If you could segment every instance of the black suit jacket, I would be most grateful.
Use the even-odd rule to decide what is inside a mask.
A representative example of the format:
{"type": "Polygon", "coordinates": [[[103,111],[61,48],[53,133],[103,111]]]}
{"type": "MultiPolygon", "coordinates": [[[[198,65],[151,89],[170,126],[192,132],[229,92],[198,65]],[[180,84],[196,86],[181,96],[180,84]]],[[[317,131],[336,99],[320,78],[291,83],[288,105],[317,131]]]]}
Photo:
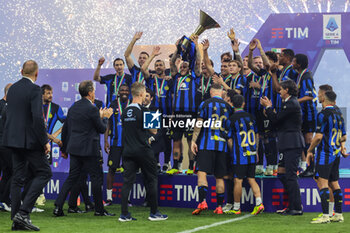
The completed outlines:
{"type": "Polygon", "coordinates": [[[3,145],[9,147],[36,150],[44,150],[44,146],[48,141],[43,115],[42,102],[42,96],[40,87],[26,78],[22,78],[10,87],[7,97],[7,102],[6,117],[3,138],[3,145]]]}
{"type": "Polygon", "coordinates": [[[272,126],[277,128],[278,136],[278,145],[279,151],[283,152],[284,150],[302,148],[304,147],[304,140],[303,136],[301,132],[302,118],[301,108],[299,103],[296,97],[292,97],[286,102],[282,102],[281,108],[279,112],[275,113],[272,108],[267,108],[266,112],[269,119],[272,123],[272,126]]]}
{"type": "Polygon", "coordinates": [[[99,114],[99,109],[94,105],[86,98],[82,98],[82,99],[74,103],[74,105],[69,109],[66,120],[63,125],[61,138],[63,145],[61,149],[63,152],[79,156],[99,156],[100,152],[100,135],[106,131],[107,121],[108,119],[106,118],[102,120],[99,114]]]}

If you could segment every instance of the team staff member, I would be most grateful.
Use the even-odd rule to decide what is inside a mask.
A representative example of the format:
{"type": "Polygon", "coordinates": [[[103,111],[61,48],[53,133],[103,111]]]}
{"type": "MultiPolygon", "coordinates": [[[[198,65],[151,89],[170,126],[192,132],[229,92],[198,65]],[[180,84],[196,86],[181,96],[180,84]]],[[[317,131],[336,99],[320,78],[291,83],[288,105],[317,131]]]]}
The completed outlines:
{"type": "Polygon", "coordinates": [[[342,115],[334,108],[336,99],[336,94],[332,91],[328,91],[324,93],[324,97],[322,104],[323,110],[317,115],[317,130],[309,148],[307,154],[307,161],[309,162],[314,157],[313,150],[317,147],[315,162],[315,179],[320,193],[323,215],[318,218],[313,219],[310,223],[316,223],[341,222],[345,221],[342,215],[342,192],[338,182],[339,176],[339,159],[337,159],[339,152],[342,152],[343,156],[347,156],[345,152],[346,133],[344,121],[342,115]],[[330,218],[329,213],[329,188],[333,190],[335,209],[335,215],[330,218]]]}
{"type": "Polygon", "coordinates": [[[209,207],[206,202],[207,189],[208,190],[207,174],[214,174],[216,181],[216,187],[217,207],[214,212],[217,214],[223,214],[222,206],[224,200],[225,186],[223,177],[227,174],[226,154],[227,150],[227,146],[225,136],[225,125],[226,121],[232,113],[232,109],[230,105],[222,99],[222,86],[219,84],[213,84],[210,90],[211,98],[201,103],[199,107],[197,119],[191,143],[191,149],[193,154],[198,154],[197,162],[196,166],[198,171],[198,180],[199,204],[196,210],[191,213],[196,216],[209,207]],[[197,127],[197,125],[206,121],[210,121],[211,127],[197,127]],[[221,123],[221,126],[214,126],[218,123],[221,123]]]}
{"type": "Polygon", "coordinates": [[[122,156],[124,169],[123,176],[123,183],[121,197],[121,214],[119,218],[119,221],[123,222],[135,220],[128,211],[128,197],[131,190],[132,186],[135,181],[137,172],[140,167],[145,178],[147,187],[148,202],[149,202],[151,208],[150,215],[148,219],[152,221],[166,220],[169,216],[161,214],[158,210],[157,196],[158,178],[156,159],[154,157],[152,149],[149,143],[149,130],[152,134],[156,134],[157,130],[151,129],[148,130],[143,128],[143,118],[144,108],[141,106],[145,99],[146,93],[146,89],[144,84],[137,82],[132,85],[131,90],[133,101],[123,112],[122,118],[123,134],[123,152],[122,156]]]}
{"type": "Polygon", "coordinates": [[[101,83],[99,84],[105,84],[107,88],[106,105],[107,106],[109,106],[110,102],[117,98],[117,96],[119,89],[122,84],[126,84],[130,87],[132,83],[132,78],[129,74],[125,74],[124,69],[125,65],[123,60],[120,58],[116,58],[113,63],[114,69],[116,70],[116,74],[111,74],[104,76],[100,76],[100,71],[103,64],[105,60],[105,58],[101,57],[98,62],[98,65],[94,73],[93,80],[99,82],[101,83]]]}
{"type": "Polygon", "coordinates": [[[40,87],[34,84],[37,79],[38,73],[38,66],[35,61],[29,60],[24,63],[21,71],[23,78],[12,85],[8,92],[7,99],[8,102],[5,116],[6,115],[3,139],[3,145],[12,149],[13,177],[11,188],[11,217],[13,220],[12,230],[22,229],[39,231],[40,229],[32,224],[29,216],[38,197],[52,176],[51,168],[45,155],[50,152],[50,146],[45,128],[42,107],[42,97],[40,87]],[[26,163],[30,166],[34,176],[21,205],[21,189],[23,186],[23,180],[26,176],[26,163]]]}
{"type": "Polygon", "coordinates": [[[257,158],[257,147],[259,138],[254,117],[243,110],[244,106],[244,97],[241,95],[235,95],[233,98],[233,104],[235,111],[233,115],[232,114],[226,124],[226,128],[229,148],[234,166],[234,204],[233,209],[224,212],[230,214],[241,214],[240,203],[242,192],[243,179],[246,177],[253,191],[256,200],[256,204],[251,214],[256,215],[264,211],[264,206],[262,202],[260,189],[255,179],[255,166],[257,158]]]}
{"type": "Polygon", "coordinates": [[[116,172],[121,172],[124,170],[120,165],[123,147],[122,142],[122,121],[121,117],[124,110],[130,103],[129,97],[130,93],[129,88],[126,84],[122,84],[119,90],[118,97],[111,102],[110,106],[113,110],[113,114],[108,123],[107,130],[105,134],[105,150],[108,155],[108,165],[109,169],[107,175],[107,189],[106,187],[107,195],[107,199],[104,206],[112,205],[113,199],[112,195],[113,191],[113,184],[116,172]],[[111,132],[110,137],[110,145],[108,142],[108,135],[109,131],[111,132]]]}
{"type": "Polygon", "coordinates": [[[11,212],[11,206],[10,191],[12,176],[12,160],[11,151],[10,149],[3,146],[2,145],[2,141],[5,121],[2,117],[3,114],[5,118],[6,104],[7,106],[7,99],[6,101],[8,91],[12,84],[10,83],[5,86],[4,91],[4,96],[0,101],[0,174],[2,170],[2,174],[0,184],[0,209],[3,210],[11,212]]]}
{"type": "Polygon", "coordinates": [[[289,199],[289,209],[286,209],[281,213],[293,215],[302,215],[302,210],[299,183],[298,185],[297,172],[299,160],[301,156],[304,145],[304,141],[301,132],[301,126],[302,122],[301,117],[301,108],[296,97],[298,92],[295,82],[290,80],[287,80],[280,83],[281,86],[280,93],[282,100],[282,104],[281,109],[278,113],[274,112],[271,101],[268,98],[264,97],[260,99],[261,105],[265,107],[267,116],[271,122],[273,127],[277,128],[278,143],[280,155],[278,167],[278,176],[284,187],[287,190],[289,199]]]}
{"type": "Polygon", "coordinates": [[[114,216],[114,214],[109,213],[103,208],[101,187],[103,183],[100,162],[100,134],[105,132],[108,119],[112,114],[113,112],[111,108],[98,110],[93,104],[95,97],[95,92],[92,81],[84,81],[79,84],[79,92],[82,97],[82,99],[78,101],[69,109],[66,120],[63,126],[62,133],[62,141],[63,145],[61,149],[63,157],[67,157],[70,153],[70,170],[69,175],[64,183],[60,192],[55,202],[55,208],[53,212],[56,217],[65,216],[62,209],[68,193],[71,189],[78,181],[83,168],[86,168],[90,176],[92,184],[92,191],[95,203],[95,216],[114,216]]]}

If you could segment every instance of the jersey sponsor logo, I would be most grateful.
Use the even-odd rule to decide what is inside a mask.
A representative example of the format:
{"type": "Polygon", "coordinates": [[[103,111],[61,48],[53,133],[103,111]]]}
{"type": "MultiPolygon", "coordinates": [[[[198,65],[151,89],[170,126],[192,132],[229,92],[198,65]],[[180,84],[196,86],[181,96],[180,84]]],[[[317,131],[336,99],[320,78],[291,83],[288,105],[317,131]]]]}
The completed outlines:
{"type": "Polygon", "coordinates": [[[161,123],[161,118],[160,118],[162,114],[161,114],[158,109],[156,112],[144,112],[144,117],[143,115],[144,120],[143,121],[143,125],[144,129],[160,129],[161,123]]]}

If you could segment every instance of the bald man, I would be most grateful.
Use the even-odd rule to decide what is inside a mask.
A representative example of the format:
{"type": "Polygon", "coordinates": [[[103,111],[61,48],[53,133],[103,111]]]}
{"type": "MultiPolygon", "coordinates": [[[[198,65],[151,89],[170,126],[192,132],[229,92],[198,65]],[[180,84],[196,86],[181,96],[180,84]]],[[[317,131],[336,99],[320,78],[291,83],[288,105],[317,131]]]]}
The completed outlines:
{"type": "Polygon", "coordinates": [[[13,221],[12,230],[30,230],[39,231],[40,229],[31,222],[29,215],[31,212],[36,200],[51,177],[52,173],[47,159],[46,154],[50,152],[50,148],[44,122],[42,106],[42,99],[41,90],[39,86],[35,84],[38,74],[38,66],[35,61],[29,60],[24,63],[21,72],[23,77],[18,81],[12,85],[7,94],[7,105],[5,117],[5,122],[3,138],[3,145],[11,149],[12,153],[13,171],[13,178],[11,186],[11,217],[13,221]],[[23,180],[26,176],[26,162],[33,171],[33,179],[21,205],[21,189],[23,186],[23,180]]]}

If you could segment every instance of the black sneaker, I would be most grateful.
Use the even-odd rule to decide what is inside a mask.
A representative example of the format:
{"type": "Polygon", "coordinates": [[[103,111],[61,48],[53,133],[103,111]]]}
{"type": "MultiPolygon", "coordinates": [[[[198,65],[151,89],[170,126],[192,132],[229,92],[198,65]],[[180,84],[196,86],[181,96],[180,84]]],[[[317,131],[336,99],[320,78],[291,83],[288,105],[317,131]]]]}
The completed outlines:
{"type": "Polygon", "coordinates": [[[80,207],[74,207],[76,208],[69,207],[68,209],[68,213],[80,213],[78,214],[83,213],[87,213],[79,208],[80,207]]]}

